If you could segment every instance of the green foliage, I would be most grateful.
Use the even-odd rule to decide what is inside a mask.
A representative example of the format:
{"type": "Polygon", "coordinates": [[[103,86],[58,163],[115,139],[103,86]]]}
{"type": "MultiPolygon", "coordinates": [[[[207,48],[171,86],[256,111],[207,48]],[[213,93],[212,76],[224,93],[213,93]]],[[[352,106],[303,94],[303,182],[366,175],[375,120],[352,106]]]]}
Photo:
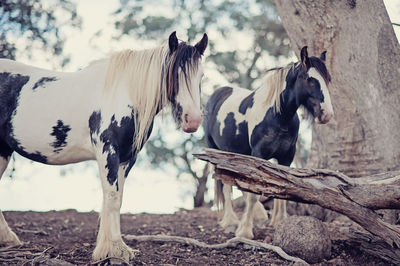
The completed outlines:
{"type": "Polygon", "coordinates": [[[1,0],[0,5],[0,57],[4,58],[15,59],[16,55],[17,49],[23,49],[28,55],[32,55],[32,51],[34,47],[45,51],[60,58],[62,66],[69,62],[69,57],[63,57],[62,53],[65,37],[62,31],[66,26],[75,28],[79,28],[81,24],[81,20],[77,14],[75,5],[69,0],[46,1],[26,0],[1,0]],[[16,40],[24,39],[24,47],[16,47],[16,40]]]}

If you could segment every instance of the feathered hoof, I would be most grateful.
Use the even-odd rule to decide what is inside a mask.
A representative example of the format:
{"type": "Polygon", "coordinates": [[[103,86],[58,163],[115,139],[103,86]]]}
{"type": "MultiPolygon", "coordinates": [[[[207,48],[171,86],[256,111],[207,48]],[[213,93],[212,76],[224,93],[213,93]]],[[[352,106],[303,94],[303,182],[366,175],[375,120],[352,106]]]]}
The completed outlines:
{"type": "Polygon", "coordinates": [[[1,231],[0,234],[0,244],[2,245],[9,246],[22,245],[22,243],[19,239],[17,235],[7,227],[6,230],[1,231]]]}
{"type": "Polygon", "coordinates": [[[273,227],[274,229],[276,227],[278,223],[277,219],[272,218],[269,224],[269,226],[273,227]]]}
{"type": "Polygon", "coordinates": [[[236,230],[235,235],[237,237],[241,237],[249,239],[253,239],[254,237],[253,231],[252,230],[252,226],[249,226],[247,227],[239,225],[238,229],[236,230]]]}
{"type": "Polygon", "coordinates": [[[228,216],[230,217],[225,216],[220,222],[219,220],[219,225],[225,229],[236,228],[238,226],[239,222],[238,218],[233,216],[228,216]]]}
{"type": "Polygon", "coordinates": [[[107,258],[117,258],[123,260],[124,262],[129,264],[129,261],[135,257],[135,254],[139,252],[138,250],[135,250],[131,248],[127,245],[121,240],[117,241],[103,241],[102,243],[98,243],[95,248],[92,256],[94,261],[98,261],[107,258]]]}

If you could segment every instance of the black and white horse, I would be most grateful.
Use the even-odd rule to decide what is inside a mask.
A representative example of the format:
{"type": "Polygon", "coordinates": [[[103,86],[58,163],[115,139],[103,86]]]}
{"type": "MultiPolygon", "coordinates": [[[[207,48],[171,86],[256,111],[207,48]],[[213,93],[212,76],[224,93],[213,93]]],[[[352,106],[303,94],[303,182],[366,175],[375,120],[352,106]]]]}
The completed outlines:
{"type": "MultiPolygon", "coordinates": [[[[206,33],[194,47],[178,40],[174,31],[170,36],[168,44],[153,49],[139,50],[125,50],[114,54],[109,58],[94,62],[81,71],[70,73],[49,71],[4,59],[0,59],[0,176],[2,175],[14,151],[29,159],[46,164],[61,165],[88,160],[97,160],[103,192],[103,203],[100,215],[100,224],[96,246],[93,253],[93,259],[97,260],[108,257],[117,257],[127,260],[134,257],[134,251],[123,242],[120,230],[120,210],[125,179],[136,160],[138,154],[151,133],[155,115],[167,105],[171,105],[174,118],[184,132],[195,132],[202,122],[202,114],[200,106],[200,85],[203,74],[201,58],[207,46],[208,40],[206,33]]],[[[0,244],[12,245],[21,243],[16,235],[8,226],[0,210],[0,244]]]]}
{"type": "MultiPolygon", "coordinates": [[[[254,91],[244,89],[225,87],[219,89],[213,93],[206,106],[206,113],[204,123],[205,136],[209,147],[226,151],[250,155],[268,160],[274,158],[280,164],[288,166],[292,163],[295,153],[299,127],[299,119],[296,110],[302,105],[315,118],[316,123],[327,123],[333,116],[333,110],[328,89],[328,85],[330,81],[330,76],[325,65],[325,52],[319,57],[308,57],[306,46],[301,49],[301,61],[297,63],[292,63],[284,67],[268,70],[260,88],[254,91]]],[[[222,202],[224,215],[220,222],[220,226],[226,227],[239,225],[236,231],[237,236],[252,238],[253,219],[255,215],[267,218],[265,210],[258,200],[259,196],[249,193],[245,193],[246,199],[246,207],[240,223],[232,208],[231,197],[231,186],[224,185],[219,181],[216,185],[216,200],[218,204],[222,202]]],[[[286,216],[286,202],[282,200],[274,200],[274,209],[270,225],[275,225],[282,218],[286,216]]]]}

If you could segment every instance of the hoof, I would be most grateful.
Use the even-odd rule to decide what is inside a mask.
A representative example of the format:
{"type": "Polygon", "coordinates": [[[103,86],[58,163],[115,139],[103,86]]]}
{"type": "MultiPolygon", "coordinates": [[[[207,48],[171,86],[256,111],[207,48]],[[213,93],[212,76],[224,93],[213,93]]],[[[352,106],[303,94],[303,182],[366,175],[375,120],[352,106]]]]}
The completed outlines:
{"type": "Polygon", "coordinates": [[[230,233],[234,233],[236,229],[237,226],[235,225],[229,225],[231,226],[223,227],[224,229],[224,233],[228,234],[230,233]]]}
{"type": "Polygon", "coordinates": [[[231,228],[236,228],[238,226],[239,222],[238,218],[234,216],[224,216],[222,220],[219,223],[220,226],[227,230],[229,230],[231,228]]]}
{"type": "Polygon", "coordinates": [[[253,239],[254,237],[254,235],[252,231],[252,226],[250,227],[239,226],[235,233],[236,238],[237,237],[241,237],[249,239],[253,239]]]}
{"type": "Polygon", "coordinates": [[[16,234],[8,228],[2,232],[0,232],[0,245],[10,246],[14,246],[23,245],[16,234]]]}
{"type": "Polygon", "coordinates": [[[113,263],[117,263],[117,259],[116,261],[115,258],[120,259],[124,262],[128,264],[130,263],[128,262],[136,256],[134,255],[140,251],[136,250],[135,250],[126,245],[122,240],[118,240],[120,241],[111,241],[100,243],[97,244],[95,249],[93,253],[93,260],[96,261],[102,260],[106,258],[114,258],[113,263]]]}

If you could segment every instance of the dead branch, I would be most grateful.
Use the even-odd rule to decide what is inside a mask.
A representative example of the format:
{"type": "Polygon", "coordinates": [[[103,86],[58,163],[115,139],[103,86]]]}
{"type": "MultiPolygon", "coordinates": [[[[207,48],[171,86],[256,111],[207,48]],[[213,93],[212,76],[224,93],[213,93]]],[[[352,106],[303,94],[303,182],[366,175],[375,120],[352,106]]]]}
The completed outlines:
{"type": "Polygon", "coordinates": [[[265,160],[249,156],[209,149],[205,149],[203,154],[196,154],[195,157],[215,165],[215,173],[214,177],[236,186],[243,190],[267,196],[301,202],[317,204],[345,215],[373,234],[381,238],[392,247],[400,247],[400,229],[393,225],[384,222],[378,214],[372,211],[378,209],[400,209],[400,174],[396,172],[372,176],[364,178],[352,179],[345,175],[335,171],[323,169],[296,169],[271,163],[265,160]]]}
{"type": "Polygon", "coordinates": [[[296,257],[290,256],[279,247],[264,243],[240,237],[235,237],[231,239],[224,243],[218,244],[208,244],[199,241],[195,239],[177,236],[159,235],[143,235],[139,236],[133,235],[123,235],[124,238],[128,240],[133,240],[141,242],[147,241],[158,242],[176,242],[189,245],[210,249],[221,249],[231,247],[235,247],[239,244],[244,244],[272,251],[276,253],[281,257],[289,261],[304,263],[306,266],[308,263],[301,259],[296,257]]]}
{"type": "Polygon", "coordinates": [[[362,251],[373,256],[381,258],[386,261],[391,263],[394,265],[400,265],[400,249],[396,249],[388,246],[388,244],[377,237],[370,234],[363,233],[359,232],[353,232],[353,236],[348,240],[350,244],[358,247],[362,251]]]}

